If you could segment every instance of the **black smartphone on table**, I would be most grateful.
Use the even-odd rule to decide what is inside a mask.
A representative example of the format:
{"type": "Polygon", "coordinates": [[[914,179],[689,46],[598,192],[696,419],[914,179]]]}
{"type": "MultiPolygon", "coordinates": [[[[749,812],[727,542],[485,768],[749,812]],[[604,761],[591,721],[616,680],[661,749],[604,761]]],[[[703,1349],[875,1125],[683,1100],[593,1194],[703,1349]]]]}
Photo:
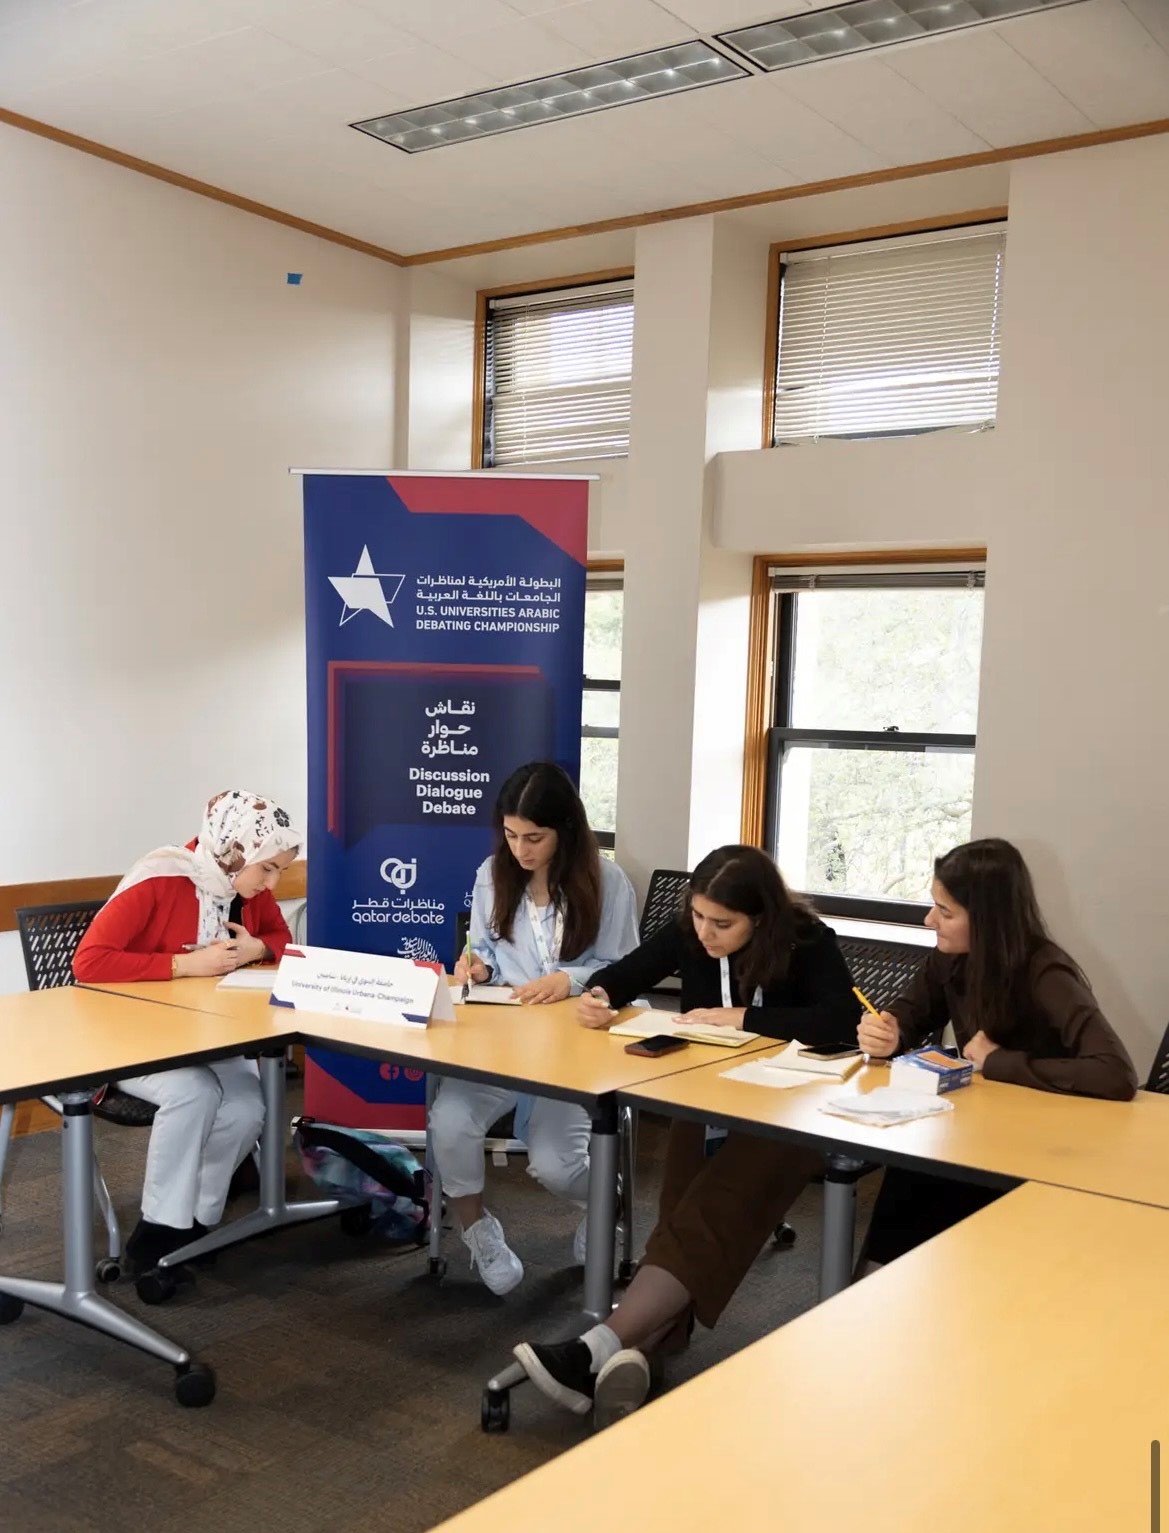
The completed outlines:
{"type": "Polygon", "coordinates": [[[631,1054],[654,1058],[687,1047],[689,1041],[670,1035],[655,1035],[644,1039],[641,1039],[627,1045],[625,1051],[631,1054]]]}

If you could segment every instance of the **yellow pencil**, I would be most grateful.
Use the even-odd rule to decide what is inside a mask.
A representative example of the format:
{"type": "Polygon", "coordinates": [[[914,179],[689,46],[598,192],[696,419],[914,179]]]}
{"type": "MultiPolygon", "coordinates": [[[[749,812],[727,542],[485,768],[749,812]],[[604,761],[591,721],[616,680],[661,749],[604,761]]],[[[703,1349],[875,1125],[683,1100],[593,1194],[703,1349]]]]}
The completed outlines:
{"type": "Polygon", "coordinates": [[[876,1017],[880,1018],[880,1014],[870,1001],[858,987],[853,986],[853,993],[869,1013],[876,1017]]]}

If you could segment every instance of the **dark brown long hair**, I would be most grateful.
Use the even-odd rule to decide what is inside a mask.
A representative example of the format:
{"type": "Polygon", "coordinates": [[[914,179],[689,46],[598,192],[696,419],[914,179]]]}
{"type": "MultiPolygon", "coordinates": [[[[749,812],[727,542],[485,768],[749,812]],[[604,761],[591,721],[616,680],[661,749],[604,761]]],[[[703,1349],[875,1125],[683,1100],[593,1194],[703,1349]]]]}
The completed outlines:
{"type": "Polygon", "coordinates": [[[811,909],[788,889],[773,860],[758,848],[744,845],[727,845],[710,852],[690,874],[687,899],[678,916],[692,943],[700,949],[690,910],[691,897],[697,894],[732,911],[753,918],[754,932],[746,945],[730,956],[731,967],[740,1001],[748,1005],[757,985],[766,990],[780,983],[787,975],[793,947],[817,919],[811,909]]]}
{"type": "Polygon", "coordinates": [[[554,763],[538,762],[519,767],[502,785],[493,811],[497,842],[492,865],[494,896],[492,926],[501,939],[511,940],[516,914],[529,878],[506,843],[503,826],[504,816],[521,818],[556,832],[559,844],[547,871],[551,901],[564,911],[564,931],[560,957],[570,961],[595,943],[600,924],[602,903],[600,859],[597,844],[575,786],[567,773],[554,763]]]}
{"type": "Polygon", "coordinates": [[[1036,951],[1051,940],[1035,894],[1030,872],[1019,850],[1002,838],[984,838],[957,847],[935,861],[935,878],[968,914],[970,938],[965,967],[965,988],[971,1025],[999,1044],[1019,1037],[1038,1021],[1028,979],[1029,964],[1036,951]]]}

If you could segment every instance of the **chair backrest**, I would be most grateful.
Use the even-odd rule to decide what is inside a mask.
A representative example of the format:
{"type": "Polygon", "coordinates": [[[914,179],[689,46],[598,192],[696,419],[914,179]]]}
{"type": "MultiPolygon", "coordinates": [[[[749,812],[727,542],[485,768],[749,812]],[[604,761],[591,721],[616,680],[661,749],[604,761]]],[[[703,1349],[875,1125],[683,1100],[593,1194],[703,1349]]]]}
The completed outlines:
{"type": "Polygon", "coordinates": [[[856,984],[878,1010],[884,1009],[903,992],[911,977],[925,959],[928,949],[915,945],[846,936],[840,936],[839,946],[856,984]]]}
{"type": "Polygon", "coordinates": [[[15,912],[20,936],[29,990],[60,987],[73,984],[72,961],[78,945],[104,900],[21,908],[15,912]]]}
{"type": "Polygon", "coordinates": [[[655,869],[652,874],[639,924],[639,937],[641,942],[647,941],[677,916],[689,885],[689,873],[684,871],[655,869]]]}
{"type": "Polygon", "coordinates": [[[1169,1095],[1169,1029],[1168,1027],[1162,1037],[1144,1089],[1148,1091],[1169,1095]]]}

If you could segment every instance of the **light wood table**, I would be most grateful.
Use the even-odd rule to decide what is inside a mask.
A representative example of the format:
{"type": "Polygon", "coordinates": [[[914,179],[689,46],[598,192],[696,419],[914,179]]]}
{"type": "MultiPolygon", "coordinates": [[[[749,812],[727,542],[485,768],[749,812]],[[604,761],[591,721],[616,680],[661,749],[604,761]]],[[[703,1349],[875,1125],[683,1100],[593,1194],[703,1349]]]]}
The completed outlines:
{"type": "Polygon", "coordinates": [[[889,1068],[875,1065],[861,1070],[847,1082],[818,1082],[789,1089],[776,1089],[723,1078],[724,1065],[716,1064],[690,1074],[629,1087],[621,1096],[636,1106],[652,1106],[669,1114],[816,1145],[827,1155],[820,1293],[826,1298],[849,1284],[853,1263],[856,1177],[866,1161],[946,1174],[1004,1188],[1021,1181],[1032,1181],[1169,1209],[1169,1097],[1143,1091],[1127,1104],[1069,1096],[976,1079],[952,1095],[953,1111],[887,1128],[879,1128],[823,1113],[821,1106],[828,1098],[864,1092],[889,1083],[889,1068]]]}
{"type": "MultiPolygon", "coordinates": [[[[618,1090],[718,1062],[724,1069],[734,1059],[776,1046],[763,1038],[735,1049],[693,1043],[658,1060],[625,1052],[630,1040],[580,1026],[574,1000],[547,1006],[458,1005],[454,1022],[433,1022],[424,1028],[364,1021],[298,1009],[272,1008],[267,991],[220,989],[213,978],[96,987],[172,1007],[195,1007],[257,1033],[274,1016],[294,1025],[298,1042],[423,1069],[431,1077],[447,1075],[580,1103],[592,1116],[583,1312],[577,1329],[584,1329],[611,1314],[616,1231],[619,1142],[618,1090]]],[[[286,1113],[283,1062],[277,1050],[262,1053],[260,1064],[267,1108],[261,1147],[260,1208],[163,1260],[163,1269],[294,1220],[333,1211],[317,1204],[307,1213],[284,1201],[283,1136],[286,1113]]],[[[509,1390],[527,1377],[519,1364],[510,1364],[487,1382],[483,1404],[484,1425],[506,1427],[509,1390]]],[[[439,1221],[432,1221],[431,1272],[442,1273],[439,1221]]],[[[437,1167],[430,1161],[435,1207],[442,1197],[437,1167]]]]}
{"type": "Polygon", "coordinates": [[[214,1395],[214,1376],[185,1350],[100,1297],[93,1288],[94,1179],[92,1097],[95,1086],[126,1076],[237,1055],[261,1038],[280,1044],[289,1036],[286,1013],[265,1022],[183,1011],[72,987],[0,997],[0,1102],[53,1093],[62,1103],[62,1186],[64,1275],[62,1283],[0,1275],[0,1325],[16,1321],[27,1303],[89,1326],[171,1363],[176,1371],[176,1394],[181,1404],[206,1405],[214,1395]]]}
{"type": "Polygon", "coordinates": [[[1165,1275],[1169,1268],[1169,1212],[1029,1184],[679,1389],[444,1524],[435,1533],[596,1533],[597,1529],[633,1528],[643,1533],[707,1533],[741,1529],[817,1533],[1150,1533],[1151,1443],[1165,1434],[1169,1331],[1163,1324],[1165,1275]]]}

